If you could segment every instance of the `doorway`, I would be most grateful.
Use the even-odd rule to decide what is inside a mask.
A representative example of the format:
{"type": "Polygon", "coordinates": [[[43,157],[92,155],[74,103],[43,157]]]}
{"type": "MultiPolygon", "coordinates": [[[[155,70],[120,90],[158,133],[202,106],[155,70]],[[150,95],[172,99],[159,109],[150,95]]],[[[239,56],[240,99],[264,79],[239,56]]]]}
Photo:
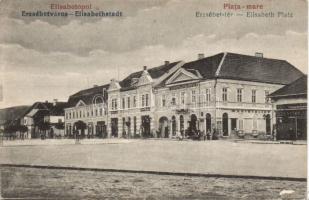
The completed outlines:
{"type": "Polygon", "coordinates": [[[226,113],[224,113],[222,117],[222,128],[223,136],[228,136],[228,114],[226,113]]]}
{"type": "Polygon", "coordinates": [[[209,132],[211,132],[211,116],[208,112],[206,115],[206,133],[209,132]]]}
{"type": "Polygon", "coordinates": [[[150,117],[147,115],[141,117],[142,122],[141,127],[142,131],[141,129],[142,137],[143,137],[147,138],[151,136],[150,131],[150,117]]]}
{"type": "Polygon", "coordinates": [[[111,136],[114,137],[118,137],[118,118],[111,118],[111,136]]]}

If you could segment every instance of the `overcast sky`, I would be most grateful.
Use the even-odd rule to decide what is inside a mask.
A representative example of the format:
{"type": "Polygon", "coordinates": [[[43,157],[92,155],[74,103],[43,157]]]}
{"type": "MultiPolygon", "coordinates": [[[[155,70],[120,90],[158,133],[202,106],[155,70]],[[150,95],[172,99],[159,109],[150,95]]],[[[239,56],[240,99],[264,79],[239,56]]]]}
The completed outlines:
{"type": "MultiPolygon", "coordinates": [[[[4,89],[3,100],[0,104],[0,108],[17,105],[30,105],[34,102],[56,99],[66,101],[71,94],[96,84],[101,85],[109,82],[111,78],[123,78],[131,72],[142,69],[142,66],[154,67],[163,64],[165,60],[175,61],[180,60],[189,61],[197,59],[197,53],[204,53],[206,57],[225,51],[252,55],[256,52],[263,52],[265,57],[283,59],[288,61],[302,71],[307,73],[307,4],[305,0],[293,0],[287,1],[277,0],[253,1],[264,6],[263,12],[274,11],[293,12],[293,18],[249,18],[243,17],[221,18],[195,18],[195,12],[223,11],[223,4],[229,1],[197,1],[160,0],[156,1],[82,1],[83,4],[91,3],[94,9],[106,11],[122,11],[123,17],[118,18],[62,17],[21,17],[21,11],[50,11],[50,3],[78,3],[78,1],[12,0],[1,0],[0,5],[0,68],[2,72],[0,76],[4,89]]],[[[245,5],[252,1],[230,1],[245,5]]]]}

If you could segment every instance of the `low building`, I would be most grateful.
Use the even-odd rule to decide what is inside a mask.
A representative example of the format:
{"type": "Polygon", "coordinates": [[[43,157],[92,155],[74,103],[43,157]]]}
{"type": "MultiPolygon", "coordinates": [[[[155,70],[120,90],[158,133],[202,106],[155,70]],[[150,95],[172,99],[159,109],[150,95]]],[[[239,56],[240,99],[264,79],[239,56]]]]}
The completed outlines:
{"type": "MultiPolygon", "coordinates": [[[[29,138],[40,138],[43,133],[46,134],[46,137],[54,137],[54,133],[56,124],[60,123],[64,123],[64,109],[66,106],[66,102],[59,102],[55,99],[54,102],[37,102],[32,105],[25,113],[21,118],[21,125],[23,125],[27,126],[29,135],[29,138]],[[46,127],[44,127],[44,131],[42,130],[41,130],[44,123],[46,124],[46,127]]],[[[57,133],[61,134],[61,130],[56,130],[56,134],[57,133]]]]}
{"type": "Polygon", "coordinates": [[[307,140],[307,75],[304,76],[272,93],[269,97],[272,99],[273,103],[275,121],[276,131],[276,138],[279,140],[307,140]]]}
{"type": "Polygon", "coordinates": [[[65,124],[66,136],[71,138],[75,137],[75,133],[79,130],[82,137],[94,138],[92,137],[107,138],[107,123],[108,118],[107,113],[107,90],[110,85],[105,85],[99,86],[95,85],[93,88],[82,90],[70,96],[68,100],[68,106],[65,110],[65,124]],[[81,126],[83,128],[77,128],[81,126]]]}

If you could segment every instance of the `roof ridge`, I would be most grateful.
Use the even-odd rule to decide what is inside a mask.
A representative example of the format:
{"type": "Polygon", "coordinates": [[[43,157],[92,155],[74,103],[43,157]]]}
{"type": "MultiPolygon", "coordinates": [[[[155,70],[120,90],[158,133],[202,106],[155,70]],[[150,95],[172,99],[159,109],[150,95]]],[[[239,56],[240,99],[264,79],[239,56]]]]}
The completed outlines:
{"type": "Polygon", "coordinates": [[[215,71],[215,76],[218,77],[221,70],[221,68],[225,59],[227,54],[228,54],[228,52],[224,52],[224,54],[220,62],[216,72],[215,71]]]}

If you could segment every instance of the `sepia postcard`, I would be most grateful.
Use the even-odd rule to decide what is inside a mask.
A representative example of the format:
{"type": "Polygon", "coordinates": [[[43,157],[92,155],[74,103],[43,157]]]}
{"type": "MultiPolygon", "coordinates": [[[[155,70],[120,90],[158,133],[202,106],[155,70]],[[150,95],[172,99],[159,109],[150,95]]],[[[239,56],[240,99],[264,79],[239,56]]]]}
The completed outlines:
{"type": "Polygon", "coordinates": [[[0,0],[0,199],[146,199],[182,199],[236,200],[241,199],[307,199],[307,81],[308,59],[308,2],[304,0],[96,0],[0,0]]]}

